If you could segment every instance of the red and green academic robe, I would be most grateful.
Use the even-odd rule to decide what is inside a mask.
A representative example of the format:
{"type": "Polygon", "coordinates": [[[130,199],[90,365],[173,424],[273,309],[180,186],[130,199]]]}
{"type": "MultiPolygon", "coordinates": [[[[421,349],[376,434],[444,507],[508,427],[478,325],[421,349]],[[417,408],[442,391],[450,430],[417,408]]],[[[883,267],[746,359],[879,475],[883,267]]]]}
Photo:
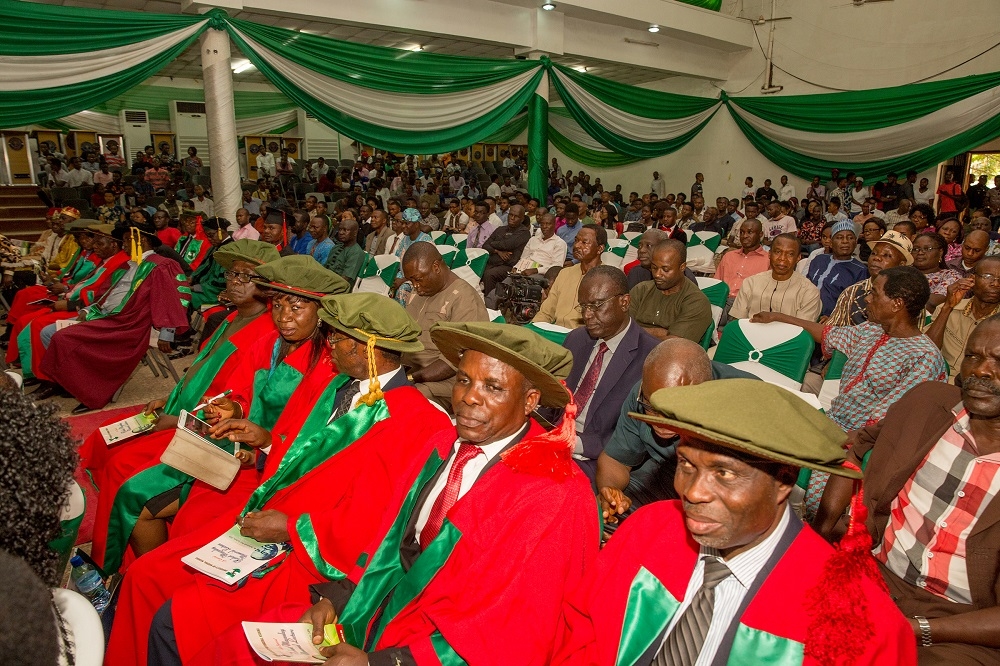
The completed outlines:
{"type": "MultiPolygon", "coordinates": [[[[628,519],[604,548],[587,583],[567,597],[554,666],[630,666],[649,663],[661,643],[672,618],[683,601],[691,575],[700,555],[699,547],[686,530],[680,501],[663,501],[643,507],[628,519]]],[[[808,593],[824,578],[824,566],[835,551],[828,543],[793,517],[785,538],[758,578],[759,587],[750,590],[715,658],[714,665],[766,664],[774,666],[818,665],[823,662],[810,653],[811,622],[826,619],[827,608],[809,602],[808,593]]],[[[859,574],[852,583],[861,586],[868,608],[857,610],[870,616],[875,633],[864,644],[864,651],[837,664],[908,665],[917,663],[914,633],[887,593],[869,579],[859,574]]]]}
{"type": "Polygon", "coordinates": [[[40,373],[41,360],[45,351],[40,339],[41,330],[55,321],[76,317],[76,311],[79,307],[92,305],[106,293],[127,271],[128,255],[120,252],[96,266],[94,270],[74,285],[72,289],[65,294],[69,306],[67,312],[56,312],[48,308],[25,311],[13,324],[11,340],[7,353],[7,360],[10,364],[19,357],[25,377],[40,373]]]}
{"type": "Polygon", "coordinates": [[[212,247],[210,242],[201,227],[199,222],[195,234],[190,236],[186,235],[182,235],[175,246],[174,249],[190,267],[194,271],[206,260],[212,247]]]}
{"type": "MultiPolygon", "coordinates": [[[[172,527],[171,537],[166,543],[135,560],[121,584],[119,604],[105,660],[105,664],[145,664],[148,632],[153,615],[178,587],[190,581],[191,573],[179,559],[216,538],[230,527],[263,481],[254,467],[243,468],[224,493],[197,481],[174,521],[186,513],[189,527],[180,537],[172,527]],[[220,529],[215,531],[216,520],[224,515],[229,518],[220,529]],[[211,524],[213,530],[201,529],[211,524]],[[195,490],[204,489],[196,497],[195,490]]],[[[278,364],[258,373],[249,419],[273,432],[272,447],[265,467],[263,482],[272,477],[282,457],[297,435],[301,435],[306,442],[311,435],[323,429],[332,413],[335,391],[346,382],[345,376],[336,377],[329,347],[324,345],[324,353],[317,363],[310,368],[311,346],[307,344],[299,347],[278,364]]]]}
{"type": "MultiPolygon", "coordinates": [[[[109,449],[97,429],[81,446],[80,454],[85,466],[93,472],[96,485],[100,488],[91,556],[107,575],[125,568],[135,559],[127,542],[139,516],[148,500],[181,485],[189,488],[194,479],[158,461],[174,435],[174,428],[138,436],[109,449]]],[[[262,313],[233,334],[228,333],[237,314],[233,312],[204,345],[188,371],[171,393],[164,408],[164,415],[177,416],[182,408],[189,409],[198,404],[205,395],[216,395],[230,387],[230,379],[234,369],[248,353],[248,349],[260,340],[274,340],[278,335],[269,312],[262,313]]]]}
{"type": "MultiPolygon", "coordinates": [[[[171,599],[175,633],[181,658],[186,663],[224,630],[291,600],[309,604],[309,585],[343,578],[354,566],[377,532],[386,515],[395,515],[399,507],[393,504],[393,488],[411,486],[419,469],[412,463],[426,455],[429,440],[436,432],[450,428],[449,419],[411,386],[405,385],[405,375],[400,374],[403,385],[385,392],[386,416],[353,441],[345,415],[316,434],[302,446],[296,443],[285,457],[288,464],[296,453],[308,458],[307,471],[260,506],[262,510],[277,510],[289,516],[288,527],[293,550],[277,568],[258,579],[251,577],[242,588],[234,589],[203,575],[191,575],[191,583],[177,590],[171,599]]],[[[202,544],[224,532],[236,517],[226,515],[209,530],[200,530],[202,544]]],[[[349,413],[352,419],[364,416],[356,409],[349,413]]]]}
{"type": "MultiPolygon", "coordinates": [[[[458,435],[451,428],[432,439],[430,454],[421,459],[416,481],[397,500],[401,510],[387,521],[357,566],[341,581],[313,586],[314,592],[334,601],[349,643],[368,650],[371,663],[450,665],[542,666],[550,663],[563,595],[581,584],[592,569],[599,548],[599,521],[594,496],[584,474],[568,464],[564,476],[550,474],[551,464],[513,468],[505,456],[491,464],[449,512],[438,535],[422,553],[413,541],[418,512],[451,452],[458,435]]],[[[244,636],[233,628],[208,647],[201,663],[255,664],[244,636]]],[[[255,619],[266,621],[298,621],[309,604],[288,603],[255,619]]],[[[522,441],[506,451],[510,453],[535,441],[544,431],[534,424],[522,441]]]]}
{"type": "Polygon", "coordinates": [[[182,333],[188,326],[186,311],[191,293],[186,278],[177,262],[154,254],[147,256],[139,266],[126,296],[118,306],[106,314],[96,309],[89,310],[87,321],[67,328],[54,335],[41,363],[40,372],[59,384],[90,409],[99,409],[105,406],[117,390],[124,384],[148,350],[151,328],[173,328],[182,333]]]}
{"type": "MultiPolygon", "coordinates": [[[[45,312],[49,310],[49,306],[28,304],[34,301],[52,297],[49,288],[43,285],[36,285],[21,289],[16,293],[8,314],[8,324],[17,324],[20,331],[24,324],[20,321],[22,317],[31,312],[45,312]]],[[[61,270],[57,278],[60,282],[68,287],[72,287],[93,272],[95,268],[101,264],[101,259],[93,252],[77,247],[69,265],[61,270]]]]}

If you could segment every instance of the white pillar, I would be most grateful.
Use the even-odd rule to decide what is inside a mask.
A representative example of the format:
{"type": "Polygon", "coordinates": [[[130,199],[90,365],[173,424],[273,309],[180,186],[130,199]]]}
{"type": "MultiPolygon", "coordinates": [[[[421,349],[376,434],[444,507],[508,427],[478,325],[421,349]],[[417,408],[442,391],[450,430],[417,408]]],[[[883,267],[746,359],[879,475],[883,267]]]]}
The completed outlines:
{"type": "Polygon", "coordinates": [[[233,91],[233,80],[230,62],[231,53],[229,36],[225,31],[208,28],[201,38],[201,58],[204,77],[204,91],[206,103],[208,140],[210,155],[211,180],[215,214],[228,220],[235,226],[235,215],[242,199],[233,91]]]}

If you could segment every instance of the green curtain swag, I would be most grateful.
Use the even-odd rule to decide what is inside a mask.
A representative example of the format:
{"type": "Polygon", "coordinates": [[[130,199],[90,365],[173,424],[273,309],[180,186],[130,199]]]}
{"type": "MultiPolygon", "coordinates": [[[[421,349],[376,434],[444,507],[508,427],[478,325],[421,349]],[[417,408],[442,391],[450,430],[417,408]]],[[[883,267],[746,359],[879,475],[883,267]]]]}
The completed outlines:
{"type": "Polygon", "coordinates": [[[542,202],[546,201],[548,182],[548,147],[549,143],[548,132],[548,103],[545,97],[534,93],[529,101],[528,119],[529,123],[528,138],[528,190],[530,196],[542,202]]]}
{"type": "Polygon", "coordinates": [[[568,139],[560,133],[550,124],[548,128],[548,139],[555,148],[574,161],[591,168],[611,168],[628,165],[642,160],[643,158],[635,157],[612,151],[607,152],[595,150],[581,146],[568,139]]]}
{"type": "Polygon", "coordinates": [[[515,139],[527,129],[529,121],[527,113],[522,113],[509,122],[493,134],[480,140],[478,143],[509,143],[515,139]]]}

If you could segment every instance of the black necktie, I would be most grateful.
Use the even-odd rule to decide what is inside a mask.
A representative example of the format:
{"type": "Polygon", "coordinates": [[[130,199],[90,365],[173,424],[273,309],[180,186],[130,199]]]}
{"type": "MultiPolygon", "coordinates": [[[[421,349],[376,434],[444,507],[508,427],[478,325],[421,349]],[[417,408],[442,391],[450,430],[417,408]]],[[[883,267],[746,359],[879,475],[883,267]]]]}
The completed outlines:
{"type": "Polygon", "coordinates": [[[331,421],[334,421],[338,419],[349,411],[354,397],[360,392],[360,381],[355,379],[340,390],[332,416],[331,421]]]}

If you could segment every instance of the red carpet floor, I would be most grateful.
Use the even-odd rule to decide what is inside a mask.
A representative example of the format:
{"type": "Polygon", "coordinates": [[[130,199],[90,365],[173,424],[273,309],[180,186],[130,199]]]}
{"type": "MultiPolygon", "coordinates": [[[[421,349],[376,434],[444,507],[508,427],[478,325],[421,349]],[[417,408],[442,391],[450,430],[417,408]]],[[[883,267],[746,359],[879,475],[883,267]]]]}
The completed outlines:
{"type": "MultiPolygon", "coordinates": [[[[91,412],[77,416],[63,417],[70,427],[70,434],[74,441],[78,445],[97,428],[105,422],[113,420],[119,420],[136,413],[144,404],[130,406],[102,411],[91,412]]],[[[75,478],[83,489],[86,497],[86,513],[80,528],[77,544],[91,542],[97,505],[97,491],[93,485],[88,474],[79,466],[75,473],[75,478]]]]}

